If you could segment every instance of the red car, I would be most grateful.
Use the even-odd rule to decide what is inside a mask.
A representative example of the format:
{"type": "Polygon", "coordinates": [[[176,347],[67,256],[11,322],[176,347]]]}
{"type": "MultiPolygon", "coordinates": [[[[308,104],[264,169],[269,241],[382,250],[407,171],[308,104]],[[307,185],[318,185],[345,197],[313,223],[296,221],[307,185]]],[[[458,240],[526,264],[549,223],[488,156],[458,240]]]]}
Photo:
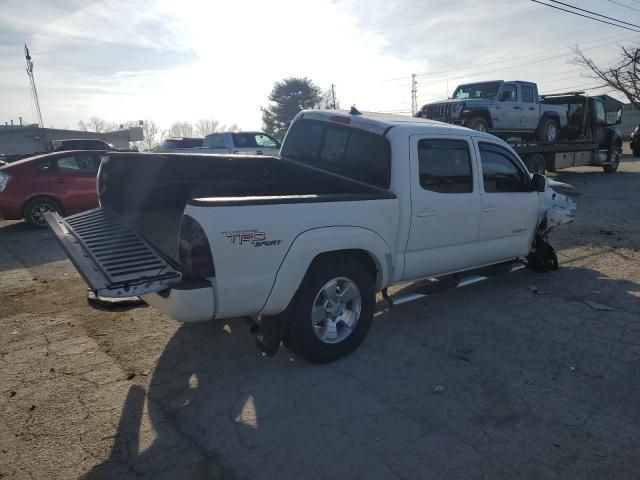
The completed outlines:
{"type": "Polygon", "coordinates": [[[103,151],[81,151],[77,150],[52,153],[28,158],[0,167],[0,220],[18,220],[23,218],[32,227],[46,227],[43,216],[45,212],[55,211],[63,215],[75,214],[98,206],[98,198],[96,190],[96,176],[103,151]]]}

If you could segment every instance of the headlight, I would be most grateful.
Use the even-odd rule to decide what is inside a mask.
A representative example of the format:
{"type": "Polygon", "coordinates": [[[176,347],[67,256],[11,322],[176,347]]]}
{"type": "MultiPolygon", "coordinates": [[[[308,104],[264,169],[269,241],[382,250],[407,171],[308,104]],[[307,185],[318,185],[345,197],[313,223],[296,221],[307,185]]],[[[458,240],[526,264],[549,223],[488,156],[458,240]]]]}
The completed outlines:
{"type": "Polygon", "coordinates": [[[0,192],[3,192],[6,188],[7,185],[10,178],[10,175],[4,172],[0,171],[0,192]]]}
{"type": "Polygon", "coordinates": [[[452,113],[457,114],[459,114],[462,110],[464,107],[464,103],[460,102],[461,103],[454,103],[452,106],[452,113]]]}

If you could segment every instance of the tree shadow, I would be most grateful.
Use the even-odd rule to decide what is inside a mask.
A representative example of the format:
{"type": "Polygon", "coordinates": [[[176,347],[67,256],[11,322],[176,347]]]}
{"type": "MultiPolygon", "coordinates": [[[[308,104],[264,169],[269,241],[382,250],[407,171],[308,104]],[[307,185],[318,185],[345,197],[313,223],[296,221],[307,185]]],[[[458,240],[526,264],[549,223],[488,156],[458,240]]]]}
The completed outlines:
{"type": "Polygon", "coordinates": [[[157,363],[146,396],[147,416],[143,415],[145,395],[141,387],[131,387],[125,402],[110,458],[87,474],[86,479],[129,478],[298,478],[440,478],[463,478],[548,477],[547,465],[562,464],[557,473],[564,478],[616,477],[640,469],[640,460],[635,449],[640,420],[636,399],[640,391],[635,366],[640,363],[640,309],[637,283],[604,277],[598,270],[567,266],[550,275],[523,271],[463,289],[450,291],[379,314],[366,342],[353,354],[329,365],[310,365],[282,349],[274,360],[258,355],[241,320],[183,325],[170,340],[157,363]],[[616,310],[603,312],[586,303],[587,299],[616,310]],[[443,393],[434,393],[434,385],[444,385],[443,393]],[[528,287],[535,281],[537,294],[528,287]]]}

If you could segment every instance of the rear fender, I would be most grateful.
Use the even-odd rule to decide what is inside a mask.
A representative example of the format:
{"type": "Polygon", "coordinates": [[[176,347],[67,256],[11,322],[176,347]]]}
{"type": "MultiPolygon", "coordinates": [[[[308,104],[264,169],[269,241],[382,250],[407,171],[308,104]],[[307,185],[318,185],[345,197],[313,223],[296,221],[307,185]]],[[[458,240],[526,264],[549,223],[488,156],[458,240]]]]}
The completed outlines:
{"type": "Polygon", "coordinates": [[[379,235],[372,231],[361,227],[342,226],[320,228],[306,231],[299,235],[292,244],[277,273],[273,287],[260,315],[275,315],[285,310],[295,294],[312,262],[318,255],[347,250],[354,250],[363,251],[370,256],[376,267],[377,273],[376,285],[378,289],[383,288],[387,285],[391,271],[392,258],[389,246],[379,235]]]}

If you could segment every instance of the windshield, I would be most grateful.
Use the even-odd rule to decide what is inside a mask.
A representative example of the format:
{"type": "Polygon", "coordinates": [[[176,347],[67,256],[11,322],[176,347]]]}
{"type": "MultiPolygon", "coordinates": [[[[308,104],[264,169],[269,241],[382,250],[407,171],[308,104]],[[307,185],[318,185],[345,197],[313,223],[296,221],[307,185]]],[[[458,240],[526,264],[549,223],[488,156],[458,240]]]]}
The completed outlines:
{"type": "Polygon", "coordinates": [[[478,99],[495,97],[497,94],[500,87],[500,82],[490,82],[486,83],[482,83],[463,85],[457,87],[453,94],[452,98],[457,99],[478,99]]]}

